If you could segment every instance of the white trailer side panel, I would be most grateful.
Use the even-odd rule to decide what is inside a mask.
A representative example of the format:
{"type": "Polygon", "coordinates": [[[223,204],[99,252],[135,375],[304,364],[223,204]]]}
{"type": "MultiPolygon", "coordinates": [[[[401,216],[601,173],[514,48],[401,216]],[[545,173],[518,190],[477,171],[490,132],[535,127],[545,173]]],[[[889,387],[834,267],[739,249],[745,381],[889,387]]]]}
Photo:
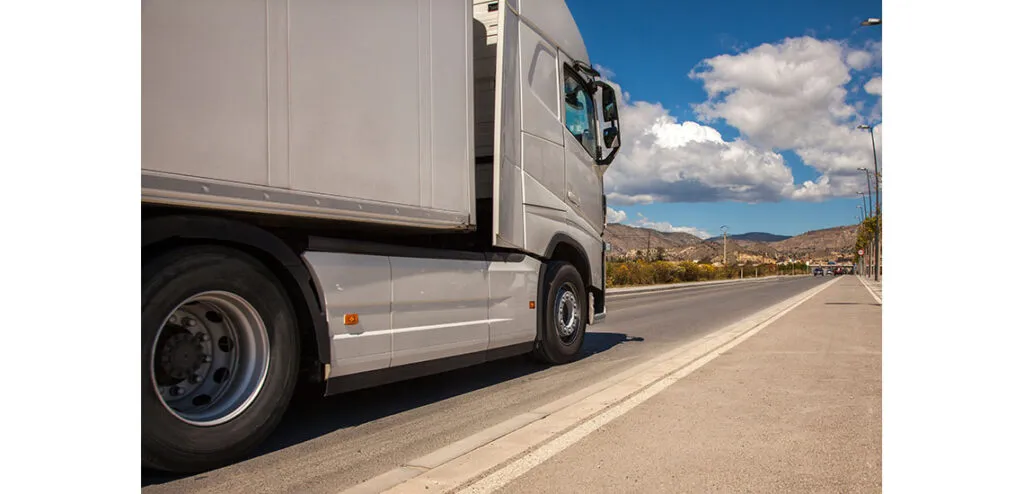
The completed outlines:
{"type": "Polygon", "coordinates": [[[472,0],[305,0],[297,3],[284,0],[143,0],[143,201],[199,206],[438,227],[475,225],[472,76],[472,0]]]}
{"type": "Polygon", "coordinates": [[[147,0],[142,2],[142,169],[267,186],[268,166],[267,57],[267,5],[263,2],[235,0],[211,2],[203,0],[147,0]]]}

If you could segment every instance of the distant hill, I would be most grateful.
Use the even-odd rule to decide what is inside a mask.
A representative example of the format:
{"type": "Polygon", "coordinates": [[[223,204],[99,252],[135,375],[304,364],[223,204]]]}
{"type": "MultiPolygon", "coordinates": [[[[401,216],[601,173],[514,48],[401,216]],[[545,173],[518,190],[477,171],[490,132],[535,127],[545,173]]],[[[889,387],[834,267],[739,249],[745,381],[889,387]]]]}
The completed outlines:
{"type": "Polygon", "coordinates": [[[614,223],[607,225],[605,233],[605,240],[611,243],[613,250],[618,250],[622,252],[639,249],[656,248],[680,248],[701,243],[702,239],[694,235],[682,232],[662,232],[650,229],[614,223]]]}
{"type": "Polygon", "coordinates": [[[795,258],[809,258],[817,260],[822,260],[853,256],[856,243],[858,225],[849,225],[819,230],[814,230],[788,239],[773,243],[778,249],[795,258]]]}
{"type": "MultiPolygon", "coordinates": [[[[814,261],[825,261],[851,257],[855,245],[857,225],[851,225],[811,231],[792,237],[761,232],[732,235],[728,238],[728,254],[730,262],[762,263],[788,259],[814,261]]],[[[683,260],[705,262],[721,262],[723,258],[723,243],[721,237],[703,240],[693,235],[680,232],[662,232],[651,229],[619,224],[608,224],[604,239],[612,245],[608,256],[613,258],[632,257],[639,255],[656,255],[660,250],[662,258],[669,260],[683,260]]]]}
{"type": "MultiPolygon", "coordinates": [[[[771,234],[772,233],[756,232],[749,232],[751,233],[735,234],[729,234],[729,240],[745,240],[757,242],[763,242],[767,243],[780,241],[792,238],[791,236],[771,234]]],[[[722,235],[708,239],[716,241],[722,240],[722,235]]]]}

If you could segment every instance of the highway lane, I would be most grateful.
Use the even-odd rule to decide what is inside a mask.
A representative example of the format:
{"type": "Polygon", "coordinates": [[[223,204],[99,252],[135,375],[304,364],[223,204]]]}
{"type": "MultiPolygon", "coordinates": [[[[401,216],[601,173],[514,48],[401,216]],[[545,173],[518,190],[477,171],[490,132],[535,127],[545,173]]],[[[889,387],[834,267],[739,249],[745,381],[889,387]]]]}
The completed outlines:
{"type": "Polygon", "coordinates": [[[143,492],[337,492],[441,447],[602,380],[669,349],[695,339],[831,279],[800,277],[755,280],[728,284],[698,286],[665,292],[610,297],[607,320],[587,333],[582,359],[564,366],[547,367],[522,356],[437,375],[326,398],[297,400],[276,433],[252,458],[218,470],[182,479],[143,471],[143,492]]]}

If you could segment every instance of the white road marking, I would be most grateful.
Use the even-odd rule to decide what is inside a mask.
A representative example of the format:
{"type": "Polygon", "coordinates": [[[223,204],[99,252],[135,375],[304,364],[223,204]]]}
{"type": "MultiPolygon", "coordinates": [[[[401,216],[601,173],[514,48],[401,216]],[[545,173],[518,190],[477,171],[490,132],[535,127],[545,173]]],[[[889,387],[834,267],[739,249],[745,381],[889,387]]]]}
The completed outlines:
{"type": "Polygon", "coordinates": [[[873,289],[869,286],[863,278],[863,277],[858,276],[858,278],[862,284],[872,296],[879,304],[883,304],[881,298],[877,296],[873,289]]]}

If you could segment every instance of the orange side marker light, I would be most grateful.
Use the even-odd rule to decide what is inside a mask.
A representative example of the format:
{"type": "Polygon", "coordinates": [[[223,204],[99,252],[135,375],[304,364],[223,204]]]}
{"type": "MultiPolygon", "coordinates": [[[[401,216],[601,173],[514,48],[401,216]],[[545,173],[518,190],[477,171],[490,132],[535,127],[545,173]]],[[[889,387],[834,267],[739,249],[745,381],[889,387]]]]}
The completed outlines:
{"type": "Polygon", "coordinates": [[[535,309],[535,301],[530,301],[529,304],[529,308],[531,309],[535,309]]]}
{"type": "Polygon", "coordinates": [[[350,314],[344,314],[344,325],[354,325],[359,323],[359,317],[357,313],[350,314]]]}

